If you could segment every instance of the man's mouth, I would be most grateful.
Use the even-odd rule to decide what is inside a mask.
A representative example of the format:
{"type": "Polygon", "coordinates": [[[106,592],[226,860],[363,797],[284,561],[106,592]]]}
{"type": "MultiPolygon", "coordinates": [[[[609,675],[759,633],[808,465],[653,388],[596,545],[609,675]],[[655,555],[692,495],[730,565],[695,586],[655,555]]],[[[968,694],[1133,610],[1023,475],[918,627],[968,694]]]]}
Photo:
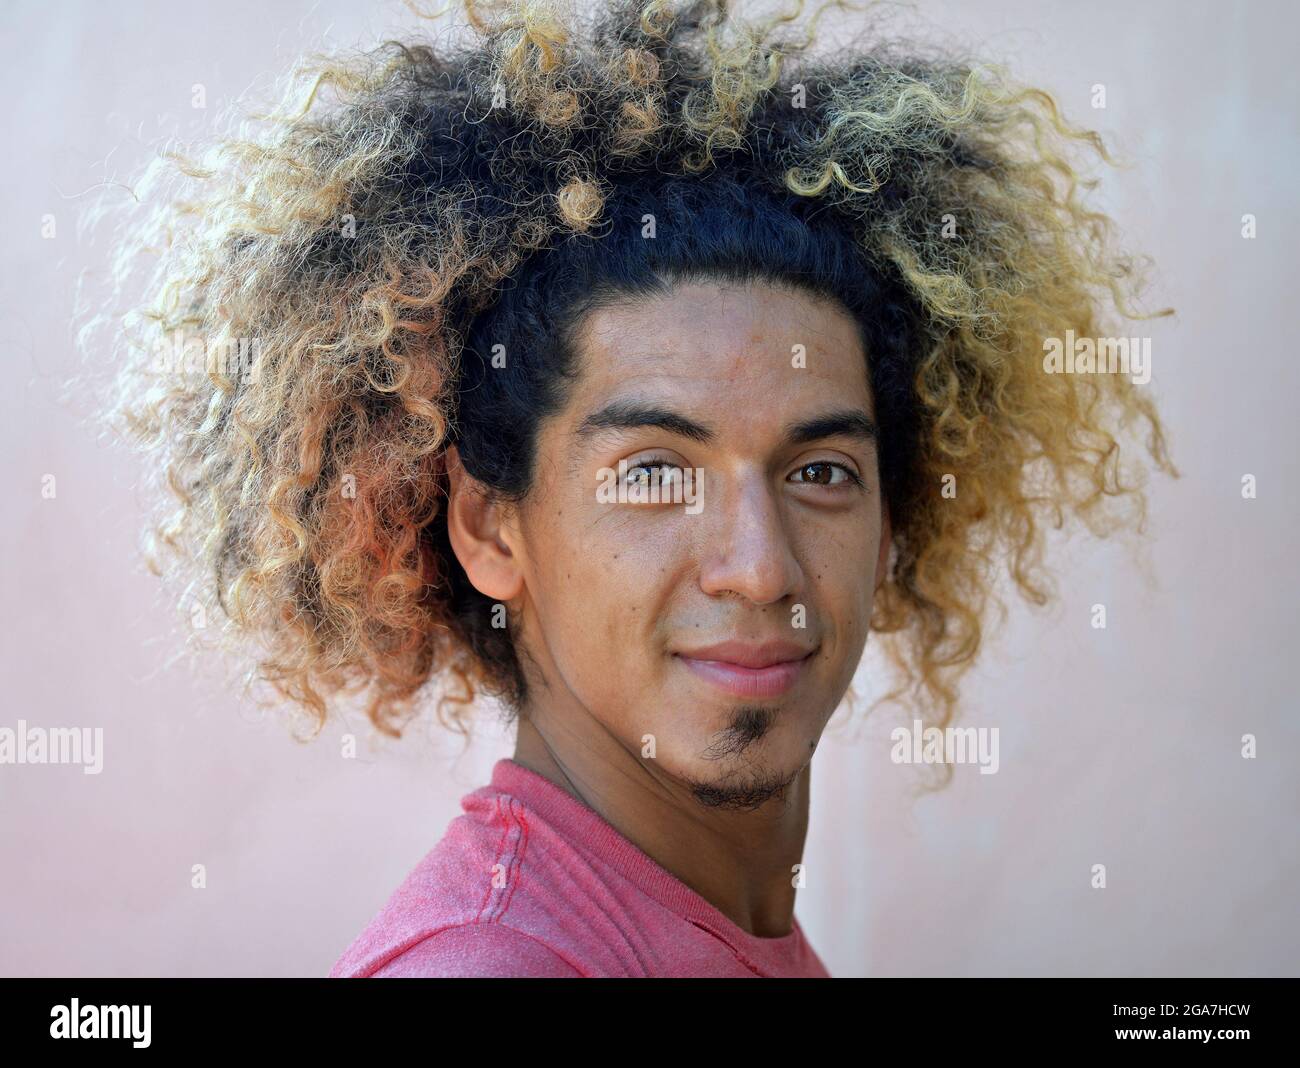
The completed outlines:
{"type": "Polygon", "coordinates": [[[805,670],[815,651],[785,640],[759,643],[728,641],[675,653],[684,666],[694,674],[727,693],[736,696],[757,698],[778,696],[791,688],[805,670]]]}

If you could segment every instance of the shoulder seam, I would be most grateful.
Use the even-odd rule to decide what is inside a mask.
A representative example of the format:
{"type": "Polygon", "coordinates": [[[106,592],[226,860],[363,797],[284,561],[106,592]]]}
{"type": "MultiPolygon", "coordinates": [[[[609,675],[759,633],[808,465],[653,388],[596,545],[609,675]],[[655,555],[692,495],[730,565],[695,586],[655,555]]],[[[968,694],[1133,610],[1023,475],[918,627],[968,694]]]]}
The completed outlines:
{"type": "Polygon", "coordinates": [[[504,865],[507,884],[503,887],[494,887],[490,877],[486,887],[474,922],[499,922],[506,912],[522,875],[531,829],[524,815],[524,805],[511,795],[502,792],[494,798],[495,811],[501,816],[502,828],[496,851],[494,866],[504,865]]]}

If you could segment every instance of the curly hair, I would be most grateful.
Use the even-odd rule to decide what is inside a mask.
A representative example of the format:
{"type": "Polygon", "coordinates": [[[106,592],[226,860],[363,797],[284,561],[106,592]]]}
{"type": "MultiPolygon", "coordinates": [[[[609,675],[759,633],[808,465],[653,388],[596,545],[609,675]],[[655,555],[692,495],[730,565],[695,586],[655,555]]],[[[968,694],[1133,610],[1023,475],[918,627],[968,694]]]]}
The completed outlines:
{"type": "Polygon", "coordinates": [[[1113,248],[1111,219],[1085,206],[1082,150],[1115,164],[1098,134],[1067,123],[1048,92],[1019,85],[1000,68],[881,38],[821,55],[811,50],[821,5],[801,40],[792,31],[804,10],[740,21],[722,0],[603,0],[587,19],[550,0],[464,1],[464,41],[390,41],[368,52],[309,58],[289,74],[284,103],[209,144],[205,158],[169,151],[154,162],[114,266],[116,298],[141,283],[115,356],[111,412],[156,461],[150,468],[178,503],[156,524],[150,559],[193,574],[192,592],[220,606],[225,632],[257,642],[257,673],[319,727],[343,692],[360,692],[375,728],[398,737],[429,685],[445,685],[437,718],[462,732],[478,692],[517,708],[527,695],[509,631],[489,625],[491,603],[471,586],[447,542],[445,449],[454,442],[470,475],[504,496],[527,494],[538,422],[563,404],[576,324],[602,302],[692,279],[766,279],[838,301],[860,325],[882,432],[881,476],[894,547],[871,617],[900,680],[882,700],[911,699],[939,726],[955,715],[958,678],[976,659],[1001,573],[1033,604],[1053,596],[1042,562],[1045,530],[1071,512],[1100,537],[1133,520],[1117,500],[1136,502],[1142,529],[1146,497],[1120,475],[1119,435],[1140,417],[1153,463],[1177,478],[1153,401],[1124,374],[1045,374],[1044,338],[1106,334],[1118,315],[1137,319],[1143,262],[1113,248]],[[183,373],[163,359],[167,343],[207,345],[203,373],[183,373]],[[645,218],[684,220],[646,241],[645,218]],[[214,365],[212,351],[241,352],[241,366],[214,365]]]}

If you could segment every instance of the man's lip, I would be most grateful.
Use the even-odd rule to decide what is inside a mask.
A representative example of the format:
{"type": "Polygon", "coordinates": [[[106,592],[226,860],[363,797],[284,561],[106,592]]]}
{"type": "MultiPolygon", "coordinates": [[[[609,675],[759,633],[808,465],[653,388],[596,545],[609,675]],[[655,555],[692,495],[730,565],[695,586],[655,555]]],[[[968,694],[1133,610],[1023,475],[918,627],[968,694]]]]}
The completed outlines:
{"type": "Polygon", "coordinates": [[[677,657],[692,674],[733,697],[754,699],[777,697],[791,689],[800,678],[815,650],[806,650],[790,642],[773,642],[757,644],[732,641],[676,653],[677,657]]]}
{"type": "Polygon", "coordinates": [[[750,669],[761,669],[784,663],[803,660],[814,651],[792,642],[781,640],[758,643],[730,640],[711,645],[679,651],[677,655],[691,660],[715,662],[750,669]]]}

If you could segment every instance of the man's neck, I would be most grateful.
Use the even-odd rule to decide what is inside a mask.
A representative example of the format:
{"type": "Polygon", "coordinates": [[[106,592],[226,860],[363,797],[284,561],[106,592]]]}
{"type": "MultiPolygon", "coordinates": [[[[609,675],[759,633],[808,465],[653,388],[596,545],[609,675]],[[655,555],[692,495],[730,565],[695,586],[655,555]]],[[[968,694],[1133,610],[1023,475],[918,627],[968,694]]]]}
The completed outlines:
{"type": "Polygon", "coordinates": [[[596,812],[632,843],[752,935],[771,938],[787,935],[792,927],[794,903],[793,867],[801,862],[807,828],[811,764],[806,765],[783,794],[750,811],[703,807],[686,786],[669,778],[654,762],[631,753],[594,722],[580,734],[564,728],[567,717],[539,717],[520,715],[514,760],[557,785],[596,812]]]}

